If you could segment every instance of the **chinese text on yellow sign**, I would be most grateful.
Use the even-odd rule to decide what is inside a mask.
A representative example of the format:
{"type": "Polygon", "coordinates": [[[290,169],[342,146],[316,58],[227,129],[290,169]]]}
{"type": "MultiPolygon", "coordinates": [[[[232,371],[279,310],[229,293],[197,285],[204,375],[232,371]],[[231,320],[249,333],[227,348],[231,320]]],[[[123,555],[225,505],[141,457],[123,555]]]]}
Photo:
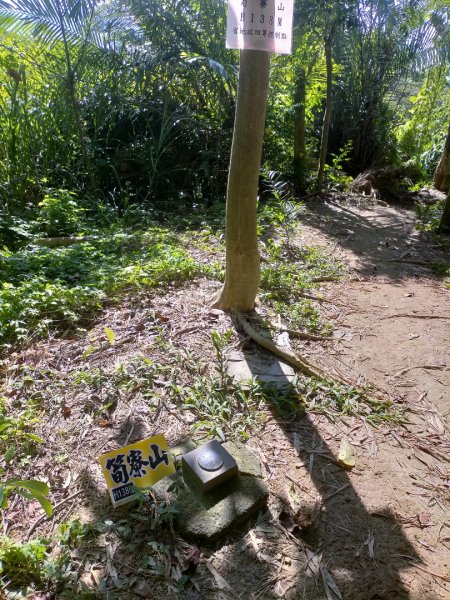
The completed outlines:
{"type": "Polygon", "coordinates": [[[151,486],[161,479],[175,472],[175,467],[172,459],[169,454],[169,448],[167,442],[161,433],[153,437],[142,440],[134,444],[101,455],[99,459],[113,504],[117,506],[131,500],[137,488],[143,488],[151,486]]]}

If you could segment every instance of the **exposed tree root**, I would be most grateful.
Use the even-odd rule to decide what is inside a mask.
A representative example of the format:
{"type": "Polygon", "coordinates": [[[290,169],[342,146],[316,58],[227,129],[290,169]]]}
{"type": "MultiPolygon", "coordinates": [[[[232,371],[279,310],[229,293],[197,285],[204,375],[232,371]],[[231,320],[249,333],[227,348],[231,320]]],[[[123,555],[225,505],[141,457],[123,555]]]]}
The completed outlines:
{"type": "Polygon", "coordinates": [[[273,341],[263,336],[252,327],[244,315],[238,314],[238,320],[247,335],[259,345],[286,361],[287,363],[296,368],[308,376],[322,379],[326,378],[326,373],[318,367],[312,365],[305,359],[298,357],[295,353],[288,349],[282,348],[274,343],[273,341]]]}
{"type": "MultiPolygon", "coordinates": [[[[327,372],[319,366],[311,364],[307,359],[299,356],[289,349],[280,347],[271,340],[257,332],[250,324],[244,314],[238,313],[237,315],[238,321],[246,334],[255,342],[260,346],[279,357],[287,363],[309,377],[313,377],[319,379],[325,379],[344,386],[356,386],[356,382],[336,374],[332,374],[327,372]]],[[[389,396],[389,394],[371,382],[367,382],[371,389],[370,394],[378,401],[385,401],[389,396]]]]}
{"type": "Polygon", "coordinates": [[[291,329],[287,327],[280,323],[276,323],[275,321],[269,321],[269,323],[272,327],[281,331],[285,331],[290,335],[297,338],[306,340],[315,341],[334,341],[334,339],[330,337],[322,336],[317,335],[309,333],[291,329]]]}
{"type": "Polygon", "coordinates": [[[43,238],[32,240],[32,243],[39,246],[43,246],[51,248],[62,247],[76,244],[81,243],[96,241],[99,239],[97,236],[71,236],[67,237],[57,237],[43,238]]]}

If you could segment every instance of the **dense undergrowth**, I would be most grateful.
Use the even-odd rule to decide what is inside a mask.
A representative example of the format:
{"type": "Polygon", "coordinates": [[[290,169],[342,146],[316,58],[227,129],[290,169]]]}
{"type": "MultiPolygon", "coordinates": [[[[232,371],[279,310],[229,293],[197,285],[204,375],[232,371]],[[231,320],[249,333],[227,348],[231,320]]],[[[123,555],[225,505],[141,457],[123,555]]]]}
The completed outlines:
{"type": "Polygon", "coordinates": [[[124,223],[119,223],[112,227],[94,230],[86,241],[60,248],[51,248],[30,244],[15,251],[4,248],[0,253],[1,288],[0,293],[0,349],[9,350],[17,342],[29,342],[50,334],[54,330],[73,330],[84,323],[102,308],[105,302],[131,292],[185,281],[201,274],[207,275],[214,272],[214,267],[195,262],[171,228],[163,227],[132,228],[124,223]]]}

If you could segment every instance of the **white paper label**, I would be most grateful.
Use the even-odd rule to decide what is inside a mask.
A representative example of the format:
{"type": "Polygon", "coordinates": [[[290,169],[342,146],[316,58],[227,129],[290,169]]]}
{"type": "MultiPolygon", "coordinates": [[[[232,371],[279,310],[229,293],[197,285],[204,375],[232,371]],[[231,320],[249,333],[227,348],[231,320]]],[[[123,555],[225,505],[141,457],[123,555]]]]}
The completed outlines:
{"type": "Polygon", "coordinates": [[[291,54],[292,36],[293,0],[228,0],[227,30],[226,47],[232,49],[252,49],[285,54],[291,54]]]}

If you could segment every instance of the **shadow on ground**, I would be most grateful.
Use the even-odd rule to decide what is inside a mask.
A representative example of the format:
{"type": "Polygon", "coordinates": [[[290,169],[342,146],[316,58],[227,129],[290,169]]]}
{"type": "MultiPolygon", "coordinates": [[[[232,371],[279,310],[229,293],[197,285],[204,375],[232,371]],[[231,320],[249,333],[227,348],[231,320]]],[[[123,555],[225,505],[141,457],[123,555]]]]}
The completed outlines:
{"type": "MultiPolygon", "coordinates": [[[[398,600],[412,598],[400,579],[400,572],[407,567],[422,562],[404,535],[400,523],[388,505],[389,500],[386,496],[386,506],[383,510],[371,513],[365,507],[354,487],[347,471],[337,464],[336,458],[315,424],[313,415],[294,416],[288,419],[279,417],[273,405],[273,413],[284,433],[284,440],[273,439],[273,445],[283,447],[286,441],[297,451],[299,463],[303,466],[322,500],[323,509],[316,523],[302,534],[297,534],[298,542],[304,545],[305,555],[310,562],[312,555],[321,556],[321,563],[332,576],[341,595],[334,593],[330,587],[325,591],[322,572],[311,568],[306,564],[300,567],[295,585],[282,597],[289,598],[303,598],[311,600],[342,598],[349,600],[398,600]]],[[[258,592],[254,592],[251,573],[248,577],[242,567],[249,560],[249,552],[253,560],[257,559],[250,545],[242,547],[220,572],[225,578],[236,579],[236,572],[242,572],[242,582],[235,597],[250,598],[271,598],[274,581],[284,575],[269,570],[265,576],[265,581],[258,581],[258,592]]],[[[245,343],[244,357],[250,369],[255,363],[255,348],[245,343]]],[[[287,390],[290,383],[280,366],[276,375],[277,387],[287,390]]],[[[430,590],[424,598],[431,600],[438,597],[430,590]]],[[[295,487],[302,496],[300,480],[295,487]]],[[[297,471],[292,463],[290,471],[294,476],[297,471]]],[[[270,486],[270,471],[268,475],[270,486]]]]}
{"type": "MultiPolygon", "coordinates": [[[[320,434],[313,415],[301,414],[280,417],[277,405],[268,406],[282,431],[284,439],[273,439],[273,446],[289,446],[296,451],[301,471],[292,464],[288,472],[292,474],[291,482],[301,472],[301,478],[309,477],[322,501],[322,511],[311,527],[302,532],[294,531],[287,539],[293,561],[298,566],[295,578],[284,594],[274,594],[274,587],[283,577],[278,568],[279,561],[268,562],[261,560],[253,545],[243,541],[250,528],[269,532],[269,538],[262,537],[260,550],[266,557],[271,554],[270,528],[279,525],[278,519],[267,510],[213,546],[199,546],[205,559],[226,550],[225,560],[216,562],[217,570],[225,583],[222,588],[215,579],[216,591],[208,578],[211,574],[203,566],[199,567],[202,588],[196,590],[189,584],[178,592],[168,589],[168,582],[150,569],[143,568],[140,562],[152,544],[157,546],[155,561],[166,569],[166,577],[182,551],[196,544],[195,540],[180,546],[180,539],[172,536],[169,521],[156,526],[154,507],[126,505],[113,511],[101,480],[95,480],[92,471],[87,471],[83,485],[89,499],[89,521],[99,523],[114,521],[115,529],[107,532],[102,542],[106,544],[107,568],[98,574],[112,581],[108,566],[119,561],[121,576],[151,582],[152,593],[136,597],[130,588],[114,590],[115,597],[180,598],[191,600],[227,598],[263,599],[276,598],[318,600],[404,600],[413,598],[399,576],[403,568],[423,564],[402,532],[402,526],[386,501],[386,507],[376,512],[368,512],[352,483],[352,476],[338,464],[332,450],[320,434]],[[324,582],[329,572],[340,593],[332,592],[333,582],[326,589],[324,582]],[[129,555],[134,546],[137,553],[129,555]],[[231,590],[226,584],[231,581],[231,590]]],[[[144,427],[139,416],[131,415],[114,434],[119,445],[130,443],[154,433],[144,427]]],[[[290,381],[279,365],[277,373],[272,366],[271,372],[281,393],[290,387],[290,381]]],[[[250,369],[254,369],[255,351],[265,353],[246,341],[242,346],[245,359],[250,369]]],[[[271,490],[271,456],[267,462],[266,477],[271,490]]],[[[293,485],[303,502],[302,481],[293,485]]],[[[431,590],[420,598],[434,600],[439,597],[431,590]]]]}
{"type": "Polygon", "coordinates": [[[307,211],[302,217],[302,222],[311,227],[319,230],[335,241],[337,246],[346,251],[348,263],[360,276],[379,275],[387,277],[394,281],[418,275],[434,276],[431,267],[432,262],[449,260],[448,252],[437,242],[432,242],[425,236],[414,229],[415,217],[414,206],[393,207],[381,205],[369,200],[356,203],[349,199],[328,198],[324,200],[311,200],[306,203],[307,211]]]}

